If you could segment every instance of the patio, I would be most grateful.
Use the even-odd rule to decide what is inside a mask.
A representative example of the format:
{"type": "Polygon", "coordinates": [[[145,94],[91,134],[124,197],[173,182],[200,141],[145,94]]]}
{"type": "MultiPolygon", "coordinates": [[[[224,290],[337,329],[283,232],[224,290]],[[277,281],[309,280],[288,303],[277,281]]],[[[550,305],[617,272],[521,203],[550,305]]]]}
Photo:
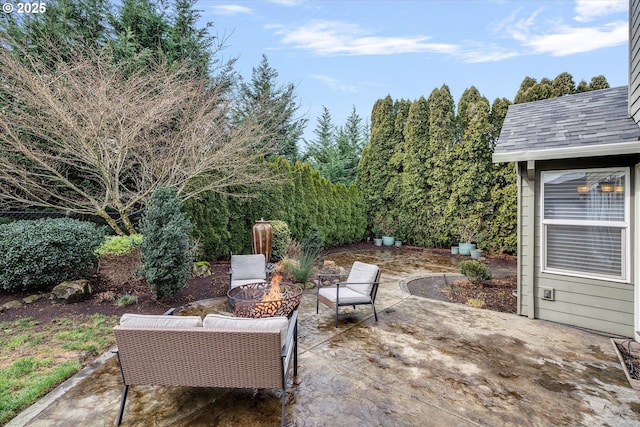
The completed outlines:
{"type": "MultiPolygon", "coordinates": [[[[290,388],[285,417],[287,425],[302,426],[346,425],[406,426],[421,425],[483,426],[494,425],[604,425],[631,426],[640,424],[640,403],[636,394],[629,386],[608,337],[548,322],[411,296],[406,292],[406,283],[410,278],[430,274],[435,267],[424,260],[405,256],[401,264],[393,251],[374,253],[334,254],[339,265],[350,265],[354,256],[363,261],[377,263],[382,268],[382,281],[376,303],[380,321],[375,323],[369,306],[341,310],[340,327],[335,329],[333,312],[325,307],[315,314],[315,291],[306,291],[299,309],[299,374],[290,388]]],[[[270,426],[279,424],[280,402],[276,392],[267,391],[133,386],[130,390],[122,426],[156,425],[161,426],[270,426]]],[[[118,411],[122,382],[115,358],[106,353],[89,367],[10,422],[7,426],[65,426],[70,425],[112,426],[118,411]]],[[[457,272],[455,265],[436,260],[438,272],[457,272]]]]}

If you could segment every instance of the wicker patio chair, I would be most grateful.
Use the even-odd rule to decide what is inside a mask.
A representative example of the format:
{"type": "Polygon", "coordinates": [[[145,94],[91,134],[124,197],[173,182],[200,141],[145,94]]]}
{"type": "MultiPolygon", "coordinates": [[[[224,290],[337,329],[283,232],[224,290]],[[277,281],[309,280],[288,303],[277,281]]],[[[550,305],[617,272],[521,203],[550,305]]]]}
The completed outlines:
{"type": "Polygon", "coordinates": [[[339,307],[347,306],[366,305],[371,305],[374,313],[375,322],[378,320],[375,306],[375,302],[381,273],[378,266],[355,261],[353,265],[346,281],[339,282],[334,285],[323,287],[323,282],[329,280],[341,277],[339,274],[319,274],[317,282],[317,295],[316,312],[319,313],[319,303],[321,302],[331,308],[335,309],[336,323],[336,329],[338,326],[338,315],[339,307]]]}

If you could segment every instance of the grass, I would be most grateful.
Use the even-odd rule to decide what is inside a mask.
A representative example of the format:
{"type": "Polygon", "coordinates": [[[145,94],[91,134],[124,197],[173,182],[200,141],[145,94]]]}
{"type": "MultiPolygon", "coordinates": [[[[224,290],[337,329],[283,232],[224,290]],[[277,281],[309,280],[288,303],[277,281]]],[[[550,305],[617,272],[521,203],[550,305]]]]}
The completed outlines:
{"type": "Polygon", "coordinates": [[[112,329],[118,322],[118,316],[95,315],[80,315],[62,318],[56,318],[47,323],[42,323],[30,318],[0,323],[0,426],[4,424],[83,367],[86,363],[115,345],[112,329]]]}

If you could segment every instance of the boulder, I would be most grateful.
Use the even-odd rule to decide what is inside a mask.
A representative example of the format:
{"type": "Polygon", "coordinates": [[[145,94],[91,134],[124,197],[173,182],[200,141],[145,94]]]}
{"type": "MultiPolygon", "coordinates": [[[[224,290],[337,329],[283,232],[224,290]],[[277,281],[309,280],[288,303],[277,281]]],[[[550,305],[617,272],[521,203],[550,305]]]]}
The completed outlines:
{"type": "Polygon", "coordinates": [[[205,261],[201,261],[199,262],[195,262],[192,267],[191,277],[201,277],[208,276],[212,274],[211,270],[210,263],[205,261]]]}
{"type": "Polygon", "coordinates": [[[22,301],[26,304],[30,304],[35,302],[47,296],[45,295],[47,294],[35,294],[24,297],[22,301]]]}
{"type": "Polygon", "coordinates": [[[69,303],[81,300],[92,293],[91,286],[89,280],[81,279],[82,280],[66,281],[54,287],[51,293],[51,298],[57,300],[58,302],[69,303]]]}
{"type": "Polygon", "coordinates": [[[13,300],[7,302],[0,306],[0,313],[1,313],[7,310],[12,309],[20,308],[23,306],[22,305],[21,301],[17,300],[13,300]]]}

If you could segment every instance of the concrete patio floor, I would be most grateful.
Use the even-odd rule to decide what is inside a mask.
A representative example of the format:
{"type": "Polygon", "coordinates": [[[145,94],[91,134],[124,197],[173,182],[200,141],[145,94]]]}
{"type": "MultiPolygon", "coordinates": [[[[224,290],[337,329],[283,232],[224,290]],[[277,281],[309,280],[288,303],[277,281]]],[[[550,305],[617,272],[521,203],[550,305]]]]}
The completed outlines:
{"type": "MultiPolygon", "coordinates": [[[[332,310],[321,306],[319,315],[315,313],[315,293],[306,291],[299,309],[299,365],[297,378],[288,382],[285,421],[290,426],[520,426],[635,426],[640,425],[640,401],[629,385],[608,337],[548,322],[411,296],[404,285],[410,278],[429,274],[435,267],[417,255],[404,255],[402,264],[398,263],[397,253],[335,255],[339,262],[349,265],[355,258],[378,263],[382,269],[382,281],[377,301],[379,321],[375,323],[369,306],[341,310],[340,325],[336,330],[332,310]]],[[[132,386],[130,390],[122,426],[274,426],[280,423],[280,399],[277,391],[132,386]]],[[[12,421],[6,426],[112,426],[118,411],[122,382],[116,359],[107,354],[12,421]]],[[[455,265],[435,260],[439,272],[456,272],[455,265]]],[[[223,306],[224,300],[212,303],[223,306]]]]}

